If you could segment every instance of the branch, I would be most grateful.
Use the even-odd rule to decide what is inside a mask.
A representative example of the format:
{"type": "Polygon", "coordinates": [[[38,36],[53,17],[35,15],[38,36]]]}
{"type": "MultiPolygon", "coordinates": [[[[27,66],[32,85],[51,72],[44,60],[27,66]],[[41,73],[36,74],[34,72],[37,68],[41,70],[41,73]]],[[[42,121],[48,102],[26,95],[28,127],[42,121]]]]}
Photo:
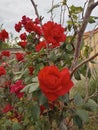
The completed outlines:
{"type": "Polygon", "coordinates": [[[44,36],[44,34],[43,27],[41,26],[43,26],[41,20],[40,21],[40,16],[37,9],[37,5],[35,4],[34,0],[31,0],[31,2],[34,8],[35,12],[36,15],[40,23],[42,34],[43,37],[46,44],[46,47],[47,59],[48,64],[50,64],[48,56],[49,56],[49,49],[48,44],[44,36]]]}
{"type": "Polygon", "coordinates": [[[84,60],[84,61],[79,64],[73,69],[71,73],[71,77],[72,77],[76,70],[82,66],[84,64],[92,60],[96,57],[98,56],[98,51],[96,54],[89,58],[84,60]]]}
{"type": "Polygon", "coordinates": [[[89,0],[85,15],[80,29],[79,30],[77,36],[77,42],[76,46],[74,59],[73,63],[71,67],[71,70],[73,70],[74,66],[76,66],[77,61],[79,57],[80,51],[80,49],[82,41],[83,34],[85,30],[89,20],[89,18],[91,14],[93,9],[98,5],[98,1],[94,3],[94,0],[89,0]]]}

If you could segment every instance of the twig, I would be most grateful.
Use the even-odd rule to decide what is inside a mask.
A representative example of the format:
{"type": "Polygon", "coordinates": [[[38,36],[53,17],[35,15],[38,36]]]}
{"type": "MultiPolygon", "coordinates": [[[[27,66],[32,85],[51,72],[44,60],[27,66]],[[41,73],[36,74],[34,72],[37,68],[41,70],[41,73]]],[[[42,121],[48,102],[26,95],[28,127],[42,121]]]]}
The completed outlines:
{"type": "Polygon", "coordinates": [[[40,23],[41,28],[43,37],[46,44],[46,49],[47,57],[47,61],[50,65],[49,61],[49,57],[48,59],[49,55],[49,47],[47,41],[44,36],[43,26],[41,21],[40,18],[37,8],[37,6],[34,1],[35,0],[31,0],[31,2],[34,8],[35,12],[36,15],[40,23]]]}
{"type": "Polygon", "coordinates": [[[79,68],[84,64],[94,59],[94,58],[98,56],[98,52],[91,57],[87,59],[86,59],[75,67],[73,69],[71,72],[71,77],[72,77],[76,70],[79,68]]]}
{"type": "Polygon", "coordinates": [[[93,9],[98,5],[98,1],[94,3],[94,0],[89,0],[85,15],[81,26],[78,32],[77,37],[77,42],[75,52],[74,60],[71,68],[73,69],[76,65],[80,54],[80,48],[82,41],[83,34],[85,30],[88,23],[89,18],[93,9]]]}
{"type": "MultiPolygon", "coordinates": [[[[51,18],[50,16],[52,22],[53,20],[53,10],[51,10],[51,18]]],[[[54,4],[54,0],[52,0],[52,5],[51,9],[52,9],[54,4]]]]}

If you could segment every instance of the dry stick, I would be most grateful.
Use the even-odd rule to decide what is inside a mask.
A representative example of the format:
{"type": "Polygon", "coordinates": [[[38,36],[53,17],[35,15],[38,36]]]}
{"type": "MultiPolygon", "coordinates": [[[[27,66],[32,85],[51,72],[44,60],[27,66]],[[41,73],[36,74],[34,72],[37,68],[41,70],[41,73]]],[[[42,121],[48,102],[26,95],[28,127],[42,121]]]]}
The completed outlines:
{"type": "Polygon", "coordinates": [[[75,67],[71,72],[71,77],[72,77],[76,70],[82,66],[84,64],[92,60],[96,57],[98,56],[98,51],[96,54],[91,57],[87,59],[86,59],[75,67]]]}
{"type": "Polygon", "coordinates": [[[98,5],[98,1],[94,3],[94,0],[89,0],[85,15],[83,21],[82,25],[79,31],[78,30],[77,39],[77,45],[76,46],[74,59],[73,63],[71,67],[71,69],[72,71],[75,66],[76,66],[78,58],[79,58],[80,50],[80,48],[82,41],[83,34],[85,30],[89,20],[89,18],[91,14],[93,9],[98,5]]]}
{"type": "Polygon", "coordinates": [[[47,57],[47,61],[50,65],[48,57],[49,55],[49,49],[48,44],[44,36],[44,32],[42,26],[43,26],[41,21],[40,18],[37,8],[37,6],[34,1],[35,0],[31,0],[31,2],[34,8],[35,12],[36,15],[40,23],[41,28],[43,37],[46,44],[46,49],[47,57]]]}
{"type": "MultiPolygon", "coordinates": [[[[52,22],[53,20],[53,10],[51,10],[51,17],[50,16],[52,22]]],[[[52,5],[51,9],[53,8],[54,4],[54,0],[52,0],[52,5]]]]}

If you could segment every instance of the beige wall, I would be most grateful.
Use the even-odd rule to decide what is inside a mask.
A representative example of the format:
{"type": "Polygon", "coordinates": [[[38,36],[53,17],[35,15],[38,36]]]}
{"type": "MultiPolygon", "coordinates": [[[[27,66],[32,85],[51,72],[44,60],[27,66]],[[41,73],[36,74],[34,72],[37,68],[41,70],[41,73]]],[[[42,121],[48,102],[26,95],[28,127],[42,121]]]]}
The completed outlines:
{"type": "MultiPolygon", "coordinates": [[[[98,30],[95,32],[93,31],[88,34],[88,37],[87,35],[85,39],[84,37],[84,43],[92,48],[92,50],[89,55],[89,56],[93,56],[94,54],[98,52],[98,30]]],[[[90,64],[91,67],[98,67],[98,64],[94,65],[96,64],[90,64]]],[[[98,55],[94,60],[94,61],[98,63],[98,55]]]]}

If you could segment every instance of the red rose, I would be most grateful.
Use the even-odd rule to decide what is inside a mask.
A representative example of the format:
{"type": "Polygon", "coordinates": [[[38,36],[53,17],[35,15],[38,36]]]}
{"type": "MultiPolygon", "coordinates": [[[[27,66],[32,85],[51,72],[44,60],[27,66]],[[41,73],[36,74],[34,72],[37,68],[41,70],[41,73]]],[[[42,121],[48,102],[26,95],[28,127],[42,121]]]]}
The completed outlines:
{"type": "Polygon", "coordinates": [[[16,53],[16,58],[19,62],[20,61],[24,60],[24,54],[22,53],[16,53]]]}
{"type": "Polygon", "coordinates": [[[20,36],[21,40],[24,40],[25,41],[27,36],[26,33],[22,33],[20,36]]]}
{"type": "Polygon", "coordinates": [[[48,43],[57,44],[58,46],[58,43],[63,42],[66,40],[66,35],[64,33],[65,30],[64,29],[60,24],[55,23],[51,21],[50,21],[46,23],[42,26],[44,33],[45,39],[46,39],[48,43]]]}
{"type": "Polygon", "coordinates": [[[3,113],[6,113],[12,110],[14,108],[9,104],[7,104],[3,110],[3,113]]]}
{"type": "Polygon", "coordinates": [[[0,76],[7,74],[6,73],[6,71],[4,67],[2,66],[0,66],[0,76]]]}
{"type": "Polygon", "coordinates": [[[19,99],[20,98],[23,97],[24,93],[23,92],[19,92],[24,88],[23,82],[22,84],[22,80],[18,80],[15,84],[11,85],[10,93],[11,91],[11,93],[15,93],[19,99]]]}
{"type": "Polygon", "coordinates": [[[22,26],[21,22],[18,22],[18,24],[15,24],[15,29],[17,32],[21,32],[20,31],[22,27],[22,26]]]}
{"type": "Polygon", "coordinates": [[[42,42],[38,43],[35,48],[38,53],[43,47],[45,49],[46,48],[46,44],[43,40],[42,42]]]}
{"type": "Polygon", "coordinates": [[[19,45],[23,48],[25,48],[27,46],[27,42],[26,41],[23,41],[19,42],[19,45]]]}
{"type": "Polygon", "coordinates": [[[47,66],[45,67],[41,70],[40,71],[38,75],[39,83],[39,85],[42,91],[48,99],[48,100],[53,101],[54,101],[60,96],[62,96],[66,94],[70,90],[73,85],[73,83],[70,78],[70,74],[68,69],[66,68],[61,71],[59,71],[59,69],[55,66],[47,66]]]}
{"type": "Polygon", "coordinates": [[[29,71],[29,74],[32,75],[34,70],[35,69],[31,66],[28,67],[29,71]]]}
{"type": "Polygon", "coordinates": [[[0,40],[2,41],[6,41],[4,40],[9,38],[8,31],[7,33],[5,29],[3,29],[0,33],[0,40]]]}
{"type": "Polygon", "coordinates": [[[25,26],[27,22],[31,21],[32,20],[28,17],[26,17],[25,14],[22,18],[21,23],[25,26]]]}
{"type": "Polygon", "coordinates": [[[4,50],[6,51],[2,51],[1,54],[4,56],[9,57],[10,55],[10,51],[4,50]]]}
{"type": "Polygon", "coordinates": [[[33,31],[34,25],[33,21],[28,21],[25,26],[26,31],[30,33],[31,32],[33,31]]]}

